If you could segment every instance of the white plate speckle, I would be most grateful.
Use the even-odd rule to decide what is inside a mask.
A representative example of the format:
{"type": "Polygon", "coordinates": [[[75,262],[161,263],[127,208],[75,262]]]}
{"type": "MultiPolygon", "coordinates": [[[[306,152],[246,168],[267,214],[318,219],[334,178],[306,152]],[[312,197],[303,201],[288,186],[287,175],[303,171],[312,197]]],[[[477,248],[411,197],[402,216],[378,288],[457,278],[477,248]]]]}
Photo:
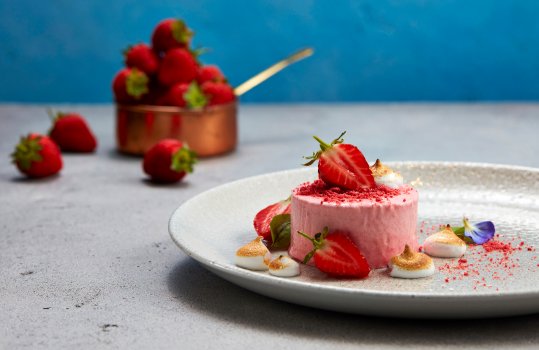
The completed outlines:
{"type": "Polygon", "coordinates": [[[388,164],[402,173],[408,181],[420,178],[423,185],[417,186],[420,194],[418,231],[422,240],[440,224],[458,224],[464,214],[473,221],[491,220],[496,224],[499,241],[516,248],[510,253],[487,252],[480,245],[470,248],[460,263],[455,259],[434,259],[438,270],[434,277],[418,280],[403,280],[390,278],[385,270],[374,271],[366,280],[346,280],[329,278],[312,267],[302,265],[302,275],[292,278],[279,278],[264,272],[253,272],[236,267],[233,262],[236,249],[256,237],[251,221],[258,210],[289,195],[292,188],[317,176],[315,168],[294,170],[252,177],[220,186],[196,196],[183,204],[173,214],[169,223],[169,231],[174,242],[190,256],[214,273],[240,286],[264,295],[289,302],[336,311],[386,316],[426,318],[470,318],[504,316],[535,313],[539,311],[539,169],[472,163],[401,162],[388,164]]]}

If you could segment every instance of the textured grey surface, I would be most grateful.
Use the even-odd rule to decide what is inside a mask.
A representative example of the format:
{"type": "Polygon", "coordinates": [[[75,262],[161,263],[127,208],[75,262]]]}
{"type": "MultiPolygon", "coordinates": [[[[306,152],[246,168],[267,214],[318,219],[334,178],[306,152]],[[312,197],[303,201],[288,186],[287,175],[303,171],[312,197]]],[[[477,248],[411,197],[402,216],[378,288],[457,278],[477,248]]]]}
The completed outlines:
{"type": "Polygon", "coordinates": [[[539,167],[539,105],[428,105],[394,105],[282,106],[243,106],[240,111],[240,149],[231,155],[200,161],[195,174],[176,186],[155,186],[145,181],[140,166],[140,159],[121,156],[114,151],[114,121],[112,107],[61,106],[65,110],[78,111],[86,115],[101,142],[95,155],[64,155],[65,167],[60,176],[40,181],[24,181],[6,159],[20,135],[32,131],[45,132],[49,126],[43,106],[0,106],[0,154],[5,155],[0,170],[0,348],[194,348],[275,348],[314,349],[327,347],[380,349],[404,346],[414,348],[505,348],[509,347],[536,348],[539,344],[539,315],[497,320],[465,321],[413,321],[366,317],[329,312],[283,303],[246,291],[209,273],[178,250],[168,236],[167,221],[174,209],[190,197],[216,185],[248,176],[297,167],[301,160],[298,155],[308,154],[315,148],[312,133],[328,139],[348,129],[347,141],[358,144],[369,159],[469,161],[499,163],[539,167]]]}

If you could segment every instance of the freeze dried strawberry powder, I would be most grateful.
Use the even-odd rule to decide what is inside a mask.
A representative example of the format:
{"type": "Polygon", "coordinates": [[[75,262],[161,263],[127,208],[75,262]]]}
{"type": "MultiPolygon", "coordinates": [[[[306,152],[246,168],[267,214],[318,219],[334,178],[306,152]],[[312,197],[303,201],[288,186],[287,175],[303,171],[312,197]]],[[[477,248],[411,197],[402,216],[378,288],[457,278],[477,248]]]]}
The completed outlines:
{"type": "Polygon", "coordinates": [[[380,203],[400,195],[409,193],[413,188],[406,186],[395,189],[385,186],[379,186],[372,188],[366,188],[359,190],[349,190],[327,184],[322,180],[318,179],[312,182],[302,184],[294,191],[298,195],[302,195],[321,199],[321,203],[343,203],[356,202],[364,200],[369,200],[380,203]]]}
{"type": "MultiPolygon", "coordinates": [[[[472,285],[474,290],[492,290],[499,291],[499,287],[492,285],[497,281],[505,281],[509,283],[519,269],[521,273],[539,273],[539,262],[536,249],[533,245],[528,244],[517,235],[509,234],[496,234],[493,239],[481,245],[468,245],[465,255],[458,259],[436,259],[435,263],[445,285],[451,288],[451,283],[455,281],[469,281],[472,285]]],[[[419,231],[422,236],[431,234],[439,230],[438,224],[430,226],[424,221],[419,224],[419,231]]]]}

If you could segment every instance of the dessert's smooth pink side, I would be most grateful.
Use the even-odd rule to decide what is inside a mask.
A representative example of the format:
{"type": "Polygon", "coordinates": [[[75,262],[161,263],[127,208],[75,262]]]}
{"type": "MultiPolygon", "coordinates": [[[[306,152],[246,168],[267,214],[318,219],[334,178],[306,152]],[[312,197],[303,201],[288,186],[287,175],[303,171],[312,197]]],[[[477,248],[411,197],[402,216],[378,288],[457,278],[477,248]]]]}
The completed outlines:
{"type": "Polygon", "coordinates": [[[402,193],[382,203],[366,200],[348,203],[321,203],[321,198],[310,196],[299,196],[294,193],[292,197],[291,234],[291,242],[289,250],[289,254],[294,258],[301,261],[313,247],[311,242],[297,234],[298,230],[312,236],[327,226],[332,232],[337,230],[348,233],[350,237],[359,248],[372,268],[378,268],[385,267],[393,256],[400,254],[407,243],[414,250],[418,250],[418,240],[416,232],[417,218],[418,192],[414,189],[409,187],[403,187],[402,193]]]}

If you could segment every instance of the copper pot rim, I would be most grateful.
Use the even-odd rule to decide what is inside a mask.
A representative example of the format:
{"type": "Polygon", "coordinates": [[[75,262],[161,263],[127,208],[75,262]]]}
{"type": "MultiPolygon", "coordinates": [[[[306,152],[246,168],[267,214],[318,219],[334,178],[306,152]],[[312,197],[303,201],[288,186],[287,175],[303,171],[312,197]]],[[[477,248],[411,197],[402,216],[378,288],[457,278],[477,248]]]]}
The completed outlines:
{"type": "Polygon", "coordinates": [[[132,112],[144,113],[148,112],[159,113],[199,115],[226,110],[233,109],[237,107],[238,103],[237,101],[230,102],[232,103],[223,104],[196,109],[190,109],[179,107],[171,106],[149,105],[141,104],[137,105],[133,105],[121,104],[116,103],[116,109],[132,112]]]}

